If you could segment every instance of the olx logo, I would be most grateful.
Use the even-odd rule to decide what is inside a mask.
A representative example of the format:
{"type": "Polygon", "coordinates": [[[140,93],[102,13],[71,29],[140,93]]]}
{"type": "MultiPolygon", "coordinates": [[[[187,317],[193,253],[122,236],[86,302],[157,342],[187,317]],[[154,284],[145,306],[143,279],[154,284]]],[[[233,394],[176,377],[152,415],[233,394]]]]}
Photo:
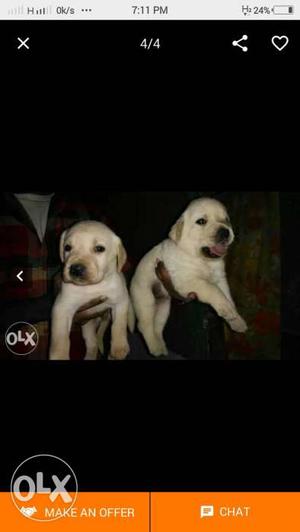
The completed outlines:
{"type": "Polygon", "coordinates": [[[9,351],[15,355],[21,356],[25,356],[30,354],[34,352],[38,345],[39,340],[39,336],[37,331],[35,327],[29,323],[23,322],[18,322],[11,325],[7,331],[5,335],[5,340],[6,346],[9,350],[9,351]]]}
{"type": "Polygon", "coordinates": [[[75,474],[70,466],[62,459],[52,455],[41,454],[31,457],[20,464],[13,474],[11,481],[11,494],[14,504],[25,517],[38,521],[53,521],[53,515],[62,516],[66,511],[70,510],[76,501],[78,489],[78,484],[75,474]]]}

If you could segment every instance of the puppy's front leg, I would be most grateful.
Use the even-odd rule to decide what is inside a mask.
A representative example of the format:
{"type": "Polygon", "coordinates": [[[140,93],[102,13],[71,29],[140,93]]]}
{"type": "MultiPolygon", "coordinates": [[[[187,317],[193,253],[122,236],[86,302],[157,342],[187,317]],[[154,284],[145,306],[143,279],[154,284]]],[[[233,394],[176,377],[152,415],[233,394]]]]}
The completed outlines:
{"type": "Polygon", "coordinates": [[[85,341],[86,347],[86,351],[85,360],[97,360],[98,351],[97,336],[96,332],[97,324],[97,319],[93,319],[88,322],[82,326],[82,331],[83,337],[85,341]]]}
{"type": "Polygon", "coordinates": [[[128,354],[130,349],[129,347],[127,335],[128,309],[128,302],[123,302],[116,305],[112,310],[112,333],[110,358],[113,359],[121,360],[125,359],[128,354]]]}
{"type": "MultiPolygon", "coordinates": [[[[236,306],[233,300],[229,286],[226,276],[224,277],[222,277],[217,283],[217,285],[226,297],[232,304],[238,315],[238,312],[236,308],[236,306]]],[[[239,332],[245,332],[247,329],[247,325],[245,321],[239,316],[242,321],[243,321],[245,326],[245,330],[243,331],[236,331],[239,332]]],[[[233,326],[235,325],[233,321],[233,326]]]]}
{"type": "Polygon", "coordinates": [[[236,307],[232,297],[228,282],[226,276],[223,277],[219,279],[218,279],[217,283],[216,283],[218,287],[223,293],[227,299],[231,302],[235,309],[236,307]]]}
{"type": "Polygon", "coordinates": [[[70,334],[72,323],[73,317],[61,304],[57,303],[53,306],[52,317],[51,340],[50,348],[50,352],[49,356],[50,360],[69,360],[70,348],[70,334]]]}
{"type": "Polygon", "coordinates": [[[199,300],[205,303],[209,304],[215,309],[219,316],[226,320],[232,329],[237,332],[246,332],[247,326],[244,320],[238,313],[236,309],[234,304],[228,299],[220,289],[220,288],[206,281],[198,281],[196,285],[190,292],[196,292],[199,300]]]}

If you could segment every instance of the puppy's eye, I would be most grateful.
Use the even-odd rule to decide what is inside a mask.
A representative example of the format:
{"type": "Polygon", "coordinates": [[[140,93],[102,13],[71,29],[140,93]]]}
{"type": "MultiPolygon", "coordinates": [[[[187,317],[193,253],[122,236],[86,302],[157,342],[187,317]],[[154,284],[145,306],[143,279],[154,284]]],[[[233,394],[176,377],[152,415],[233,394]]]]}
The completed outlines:
{"type": "Polygon", "coordinates": [[[207,224],[207,220],[205,218],[201,218],[199,219],[195,222],[199,225],[205,225],[207,224]]]}
{"type": "Polygon", "coordinates": [[[97,245],[95,248],[95,252],[97,253],[101,253],[105,252],[106,248],[105,247],[101,245],[97,245]]]}
{"type": "Polygon", "coordinates": [[[64,249],[66,253],[67,252],[70,252],[72,250],[72,246],[68,245],[66,245],[64,249]]]}

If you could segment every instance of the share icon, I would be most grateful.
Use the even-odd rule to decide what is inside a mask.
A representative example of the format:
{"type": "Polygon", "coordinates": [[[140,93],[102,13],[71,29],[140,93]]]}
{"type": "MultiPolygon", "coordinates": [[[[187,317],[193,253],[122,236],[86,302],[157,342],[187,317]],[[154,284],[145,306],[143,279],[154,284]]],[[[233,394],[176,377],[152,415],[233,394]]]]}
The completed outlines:
{"type": "Polygon", "coordinates": [[[241,48],[243,52],[247,52],[248,51],[248,47],[247,46],[243,46],[240,44],[238,44],[242,41],[244,41],[248,40],[248,36],[247,35],[243,35],[239,40],[234,40],[232,43],[233,46],[237,46],[241,48]]]}

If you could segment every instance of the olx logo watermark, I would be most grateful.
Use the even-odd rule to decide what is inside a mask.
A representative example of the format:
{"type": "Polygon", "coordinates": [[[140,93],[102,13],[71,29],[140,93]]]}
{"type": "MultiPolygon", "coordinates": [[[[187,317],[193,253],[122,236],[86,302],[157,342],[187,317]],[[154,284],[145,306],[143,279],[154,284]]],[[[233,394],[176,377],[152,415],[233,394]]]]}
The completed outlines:
{"type": "Polygon", "coordinates": [[[23,322],[17,322],[10,326],[5,335],[5,342],[8,349],[15,355],[23,356],[31,354],[37,348],[39,340],[39,336],[37,331],[35,327],[29,323],[23,322]]]}
{"type": "Polygon", "coordinates": [[[40,454],[29,458],[20,464],[13,474],[11,482],[11,494],[14,504],[22,514],[26,517],[36,521],[54,521],[66,514],[74,505],[77,497],[78,489],[78,483],[74,472],[70,466],[62,459],[52,455],[44,454],[40,454]]]}

